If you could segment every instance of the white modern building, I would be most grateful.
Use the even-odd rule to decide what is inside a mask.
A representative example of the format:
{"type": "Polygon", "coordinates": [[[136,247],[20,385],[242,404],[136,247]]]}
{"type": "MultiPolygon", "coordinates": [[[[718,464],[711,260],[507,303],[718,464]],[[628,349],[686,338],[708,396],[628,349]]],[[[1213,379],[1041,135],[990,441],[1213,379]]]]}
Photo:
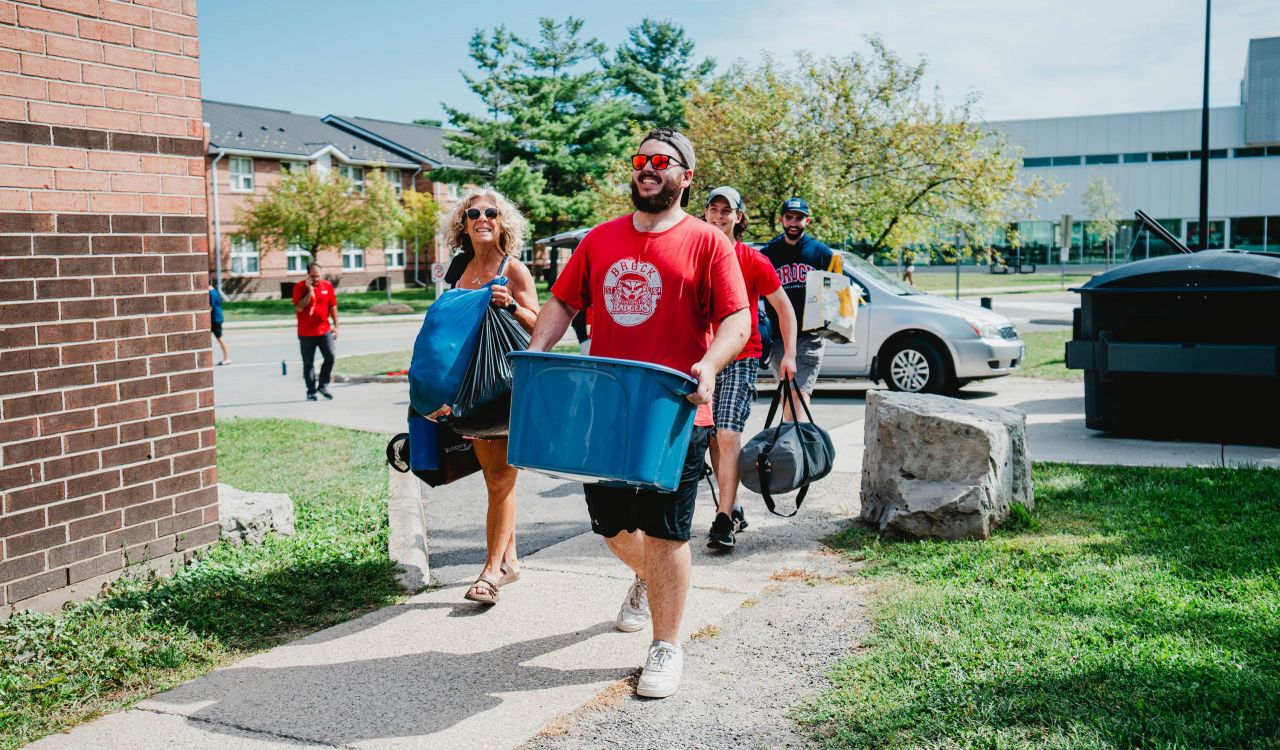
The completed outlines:
{"type": "MultiPolygon", "coordinates": [[[[1038,264],[1057,260],[1055,236],[1062,215],[1073,216],[1073,262],[1103,260],[1105,253],[1103,239],[1082,231],[1090,216],[1083,198],[1089,184],[1101,176],[1118,195],[1122,215],[1132,218],[1135,209],[1142,209],[1190,246],[1199,240],[1200,109],[1170,111],[991,122],[1024,150],[1024,176],[1038,176],[1064,186],[1057,198],[1040,203],[1032,220],[1018,223],[1024,254],[1038,264]]],[[[1250,40],[1239,106],[1211,108],[1209,135],[1209,246],[1280,253],[1280,37],[1250,40]]],[[[1163,243],[1149,241],[1145,232],[1134,251],[1134,258],[1169,252],[1163,243]]],[[[1115,241],[1121,261],[1132,239],[1132,221],[1122,223],[1115,241]]]]}

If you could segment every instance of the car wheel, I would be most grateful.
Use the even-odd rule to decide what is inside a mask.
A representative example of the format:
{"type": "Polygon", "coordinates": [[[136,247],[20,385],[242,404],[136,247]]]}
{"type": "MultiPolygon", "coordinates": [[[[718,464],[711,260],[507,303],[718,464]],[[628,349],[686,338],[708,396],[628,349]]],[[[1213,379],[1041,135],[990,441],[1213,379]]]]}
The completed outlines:
{"type": "Polygon", "coordinates": [[[911,336],[896,342],[885,358],[884,379],[891,390],[914,393],[942,393],[955,389],[948,359],[933,343],[921,337],[911,336]]]}

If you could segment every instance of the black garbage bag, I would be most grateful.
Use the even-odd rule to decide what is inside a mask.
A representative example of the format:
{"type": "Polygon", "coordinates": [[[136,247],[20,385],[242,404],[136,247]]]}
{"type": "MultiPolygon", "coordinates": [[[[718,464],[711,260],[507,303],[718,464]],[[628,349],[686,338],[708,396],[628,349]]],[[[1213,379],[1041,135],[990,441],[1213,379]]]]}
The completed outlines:
{"type": "Polygon", "coordinates": [[[482,437],[504,437],[509,431],[512,368],[506,356],[509,352],[526,350],[530,341],[530,336],[513,316],[506,311],[490,307],[486,313],[477,335],[478,341],[471,361],[449,414],[437,417],[438,422],[461,434],[482,437]]]}

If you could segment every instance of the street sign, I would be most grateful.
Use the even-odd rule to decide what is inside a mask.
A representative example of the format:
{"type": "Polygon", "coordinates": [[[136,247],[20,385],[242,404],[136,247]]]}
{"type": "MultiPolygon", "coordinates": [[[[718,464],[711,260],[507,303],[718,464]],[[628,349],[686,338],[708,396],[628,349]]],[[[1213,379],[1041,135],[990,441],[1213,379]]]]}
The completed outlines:
{"type": "Polygon", "coordinates": [[[447,264],[440,262],[431,264],[431,277],[433,282],[441,282],[444,280],[447,270],[447,264]]]}

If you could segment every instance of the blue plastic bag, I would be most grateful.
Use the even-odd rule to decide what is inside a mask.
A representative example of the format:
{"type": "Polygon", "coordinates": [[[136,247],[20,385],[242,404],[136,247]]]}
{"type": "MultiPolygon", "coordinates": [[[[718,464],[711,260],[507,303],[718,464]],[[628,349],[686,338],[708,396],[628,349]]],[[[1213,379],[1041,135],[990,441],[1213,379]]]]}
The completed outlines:
{"type": "Polygon", "coordinates": [[[506,277],[499,277],[477,290],[454,289],[445,292],[429,308],[415,342],[409,370],[410,402],[415,410],[430,420],[446,413],[455,400],[476,348],[478,340],[477,334],[491,301],[493,284],[507,284],[506,277]]]}

